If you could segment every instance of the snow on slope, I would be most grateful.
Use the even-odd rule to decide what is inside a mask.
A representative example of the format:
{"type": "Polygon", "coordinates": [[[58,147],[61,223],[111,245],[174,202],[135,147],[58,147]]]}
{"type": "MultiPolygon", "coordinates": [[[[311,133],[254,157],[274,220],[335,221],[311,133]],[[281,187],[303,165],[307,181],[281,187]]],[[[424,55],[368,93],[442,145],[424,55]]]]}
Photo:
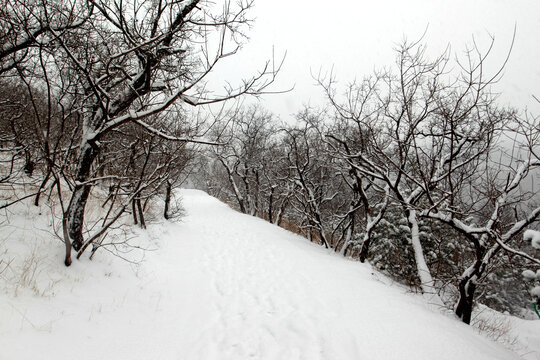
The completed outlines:
{"type": "MultiPolygon", "coordinates": [[[[205,193],[194,190],[182,190],[187,216],[179,223],[156,224],[139,236],[140,241],[160,248],[146,253],[145,261],[137,267],[99,252],[94,261],[76,261],[69,270],[61,266],[61,246],[42,261],[38,285],[41,295],[37,296],[28,289],[13,291],[5,284],[0,296],[0,359],[182,359],[330,359],[334,360],[357,359],[521,359],[517,355],[475,333],[471,328],[426,306],[419,296],[408,294],[401,288],[388,286],[379,281],[367,265],[346,260],[260,219],[240,214],[205,193]]],[[[539,340],[540,322],[529,322],[530,341],[539,340]]],[[[49,251],[36,237],[36,251],[49,251]]],[[[29,220],[27,224],[18,224],[18,233],[36,221],[29,220]]],[[[5,239],[6,245],[15,246],[15,235],[5,239]]],[[[529,353],[528,358],[533,359],[539,354],[529,353]]]]}

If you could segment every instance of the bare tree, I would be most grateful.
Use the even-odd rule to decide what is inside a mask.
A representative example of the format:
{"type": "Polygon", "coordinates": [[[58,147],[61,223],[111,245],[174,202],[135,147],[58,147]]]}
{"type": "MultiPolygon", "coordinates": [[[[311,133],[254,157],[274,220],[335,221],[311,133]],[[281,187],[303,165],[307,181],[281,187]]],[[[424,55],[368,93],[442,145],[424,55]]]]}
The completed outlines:
{"type": "MultiPolygon", "coordinates": [[[[337,98],[335,81],[332,76],[319,78],[319,82],[324,89],[342,127],[354,129],[356,136],[329,135],[341,148],[339,154],[354,170],[372,184],[389,190],[393,201],[400,205],[408,225],[418,273],[423,291],[432,295],[435,302],[441,303],[437,294],[435,279],[426,260],[420,233],[421,218],[428,214],[437,213],[433,217],[442,220],[440,209],[443,204],[458,213],[462,211],[464,198],[459,196],[462,184],[471,183],[481,165],[490,158],[497,135],[515,118],[512,111],[497,108],[489,88],[499,77],[502,69],[490,77],[485,76],[484,65],[486,56],[480,54],[475,48],[468,53],[461,73],[456,80],[449,80],[445,76],[448,59],[447,53],[432,61],[425,59],[425,48],[417,43],[409,44],[405,43],[398,51],[397,63],[398,71],[395,75],[388,71],[378,73],[360,83],[353,83],[347,89],[344,102],[337,98]]],[[[463,306],[459,305],[456,312],[467,323],[471,315],[462,317],[463,306]]],[[[474,203],[476,199],[467,198],[468,203],[474,203]]]]}
{"type": "Polygon", "coordinates": [[[221,133],[221,138],[225,141],[222,145],[214,147],[212,151],[213,157],[217,159],[226,171],[229,188],[242,213],[253,215],[262,215],[262,204],[265,191],[267,187],[266,180],[266,162],[271,161],[268,157],[274,132],[272,114],[258,106],[254,105],[247,108],[236,111],[224,129],[215,131],[221,133]]]}
{"type": "Polygon", "coordinates": [[[291,170],[289,181],[294,185],[292,206],[301,223],[301,228],[306,231],[309,240],[319,242],[327,248],[334,248],[335,244],[333,240],[331,228],[334,214],[333,203],[339,192],[336,186],[335,175],[330,165],[331,161],[325,144],[322,140],[321,123],[324,119],[323,114],[310,111],[310,109],[306,109],[297,115],[300,124],[295,128],[284,130],[288,134],[284,140],[287,148],[288,166],[291,170]]]}
{"type": "Polygon", "coordinates": [[[75,173],[75,185],[69,206],[68,215],[69,236],[75,250],[79,250],[83,244],[83,228],[85,207],[92,185],[92,169],[101,151],[100,142],[110,132],[127,124],[133,123],[162,138],[179,141],[196,141],[188,138],[175,138],[148,122],[155,115],[167,109],[177,101],[192,106],[199,106],[228,100],[244,94],[258,94],[271,83],[277,70],[265,68],[256,76],[243,82],[238,88],[227,87],[222,95],[209,97],[205,87],[205,79],[220,60],[234,54],[236,48],[227,49],[227,39],[239,35],[238,31],[247,21],[245,14],[252,4],[241,2],[235,10],[229,3],[220,15],[212,14],[209,4],[195,0],[176,2],[160,1],[157,5],[153,2],[134,0],[130,2],[95,2],[97,20],[70,33],[68,37],[57,31],[51,31],[63,57],[78,74],[84,87],[84,99],[81,110],[83,120],[75,173]],[[215,53],[208,52],[215,39],[217,43],[215,53]],[[207,46],[200,48],[197,44],[202,41],[207,46]]]}
{"type": "MultiPolygon", "coordinates": [[[[540,266],[540,259],[534,257],[521,250],[516,242],[523,230],[537,221],[540,216],[540,207],[531,200],[532,192],[526,190],[525,183],[527,176],[540,167],[540,162],[533,151],[540,146],[540,138],[537,132],[532,132],[533,124],[516,119],[514,131],[519,131],[522,146],[518,157],[501,155],[496,159],[495,152],[491,153],[482,166],[475,167],[475,176],[448,173],[446,181],[455,185],[445,187],[445,196],[420,214],[438,220],[450,226],[462,235],[474,248],[474,257],[461,275],[458,284],[459,296],[455,309],[456,314],[466,323],[470,323],[477,286],[488,272],[490,266],[494,262],[501,251],[522,257],[540,266]]],[[[506,128],[505,135],[511,134],[511,130],[506,128]]]]}
{"type": "Polygon", "coordinates": [[[347,120],[337,117],[333,128],[330,128],[326,138],[330,139],[329,144],[333,155],[337,161],[335,166],[348,188],[350,193],[348,206],[344,214],[340,216],[344,228],[335,249],[345,255],[350,249],[359,250],[359,259],[362,263],[366,260],[371,242],[373,232],[383,217],[387,207],[389,198],[389,187],[369,176],[358,168],[355,158],[355,154],[366,151],[368,135],[363,134],[365,129],[361,127],[359,122],[355,123],[356,127],[351,127],[347,120]],[[364,226],[361,239],[356,239],[358,217],[361,215],[364,226]]]}
{"type": "Polygon", "coordinates": [[[266,63],[259,73],[248,79],[239,79],[239,85],[233,86],[231,81],[219,89],[211,91],[206,80],[221,60],[235,54],[245,36],[243,32],[249,23],[247,13],[253,5],[252,1],[226,2],[223,8],[201,0],[157,1],[146,0],[73,2],[7,0],[2,10],[0,37],[0,73],[4,76],[17,76],[25,89],[26,99],[9,117],[15,126],[1,123],[3,140],[17,139],[21,129],[31,131],[16,147],[17,151],[25,153],[29,165],[37,152],[44,176],[34,202],[39,203],[39,194],[47,188],[60,188],[59,180],[71,191],[71,198],[65,208],[65,247],[79,252],[107,230],[109,222],[103,222],[103,228],[84,239],[85,209],[92,187],[97,184],[110,184],[113,189],[108,206],[116,211],[108,220],[116,219],[128,206],[124,199],[134,200],[141,220],[144,208],[140,202],[165,189],[168,207],[173,185],[187,160],[186,143],[209,143],[201,138],[208,130],[199,131],[199,112],[191,109],[229,100],[245,95],[260,95],[273,81],[280,64],[266,63]],[[112,152],[120,153],[122,146],[132,150],[125,152],[127,163],[114,166],[112,152]],[[188,117],[192,124],[181,129],[174,124],[185,124],[188,117]],[[133,139],[138,130],[141,138],[133,139]]]}
{"type": "Polygon", "coordinates": [[[94,14],[94,1],[74,1],[23,0],[1,0],[0,7],[0,74],[10,71],[21,65],[35,54],[35,49],[44,46],[52,40],[54,33],[60,33],[80,27],[94,14]]]}

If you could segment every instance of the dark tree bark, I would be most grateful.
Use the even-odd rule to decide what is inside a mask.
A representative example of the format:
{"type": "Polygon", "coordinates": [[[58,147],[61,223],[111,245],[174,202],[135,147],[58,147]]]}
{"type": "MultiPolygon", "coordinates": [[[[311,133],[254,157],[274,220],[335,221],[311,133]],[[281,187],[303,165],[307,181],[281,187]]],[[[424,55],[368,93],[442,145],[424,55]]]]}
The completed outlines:
{"type": "Polygon", "coordinates": [[[50,177],[50,171],[48,171],[44,178],[39,187],[35,198],[34,203],[35,206],[39,206],[40,196],[42,192],[50,177]]]}
{"type": "Polygon", "coordinates": [[[135,225],[138,225],[137,214],[136,204],[136,200],[134,199],[131,201],[132,205],[132,210],[133,220],[135,225]]]}
{"type": "Polygon", "coordinates": [[[465,324],[470,324],[477,285],[477,281],[483,276],[487,266],[484,261],[484,257],[486,253],[486,248],[481,246],[479,242],[475,241],[476,247],[475,254],[476,258],[475,262],[462,276],[459,282],[458,288],[459,290],[459,298],[455,308],[455,313],[465,324]]]}
{"type": "Polygon", "coordinates": [[[274,218],[273,211],[273,199],[274,195],[275,187],[272,187],[270,193],[269,197],[268,214],[268,221],[271,223],[273,223],[273,216],[274,218]]]}
{"type": "Polygon", "coordinates": [[[359,256],[359,258],[360,262],[364,263],[367,257],[370,245],[371,240],[369,237],[367,240],[363,242],[359,256]]]}
{"type": "Polygon", "coordinates": [[[474,295],[476,288],[476,283],[469,278],[465,278],[460,281],[459,285],[459,289],[460,297],[455,309],[455,313],[465,324],[470,324],[473,306],[474,300],[474,295]]]}
{"type": "Polygon", "coordinates": [[[65,259],[64,263],[67,267],[71,265],[72,261],[71,256],[71,250],[72,246],[69,238],[67,228],[68,230],[68,226],[67,217],[65,213],[62,220],[63,232],[64,239],[65,245],[65,259]]]}
{"type": "Polygon", "coordinates": [[[139,217],[140,223],[140,227],[144,229],[146,229],[146,224],[145,222],[143,209],[142,207],[140,198],[138,199],[136,199],[136,201],[139,217]]]}
{"type": "Polygon", "coordinates": [[[172,190],[172,185],[170,181],[167,181],[166,185],[165,204],[164,209],[164,213],[163,215],[166,220],[170,219],[169,209],[170,209],[171,194],[172,190]]]}
{"type": "Polygon", "coordinates": [[[91,184],[87,182],[90,178],[91,166],[99,152],[99,148],[95,145],[91,145],[87,142],[81,151],[81,159],[79,163],[75,186],[68,209],[68,233],[73,247],[76,251],[80,250],[84,242],[83,232],[84,216],[87,202],[91,189],[91,184]]]}

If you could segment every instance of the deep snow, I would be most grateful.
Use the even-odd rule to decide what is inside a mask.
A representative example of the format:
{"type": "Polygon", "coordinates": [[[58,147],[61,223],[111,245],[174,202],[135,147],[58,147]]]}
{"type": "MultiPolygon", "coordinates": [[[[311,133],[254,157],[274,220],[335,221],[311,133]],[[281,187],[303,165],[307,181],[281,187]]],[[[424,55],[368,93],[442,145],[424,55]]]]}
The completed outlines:
{"type": "Polygon", "coordinates": [[[4,223],[0,246],[0,272],[5,264],[10,264],[0,278],[0,359],[259,359],[401,359],[540,359],[540,321],[525,321],[513,318],[509,321],[519,338],[515,348],[523,357],[487,339],[439,308],[426,304],[424,299],[398,286],[389,286],[386,279],[366,265],[345,259],[260,219],[237,213],[224,204],[200,191],[184,189],[181,193],[187,215],[178,223],[153,224],[147,231],[135,231],[133,240],[149,250],[145,252],[135,251],[124,256],[133,260],[144,255],[144,262],[134,265],[104,252],[98,252],[94,260],[75,261],[71,268],[62,267],[62,245],[50,246],[50,235],[40,230],[40,222],[47,223],[36,209],[30,209],[23,219],[12,216],[9,227],[4,223]],[[17,284],[15,274],[30,274],[24,284],[17,284]],[[36,272],[23,271],[25,262],[35,265],[36,272]]]}

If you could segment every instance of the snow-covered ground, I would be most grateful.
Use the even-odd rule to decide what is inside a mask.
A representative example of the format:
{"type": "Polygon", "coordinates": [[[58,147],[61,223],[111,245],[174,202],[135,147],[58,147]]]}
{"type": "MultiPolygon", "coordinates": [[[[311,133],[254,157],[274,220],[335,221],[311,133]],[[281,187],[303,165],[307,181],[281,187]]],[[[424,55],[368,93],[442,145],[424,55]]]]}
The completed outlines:
{"type": "Polygon", "coordinates": [[[397,286],[389,286],[386,279],[366,265],[344,259],[308,242],[304,239],[256,218],[237,213],[224,204],[200,191],[184,189],[181,193],[187,216],[177,223],[152,224],[147,231],[134,231],[132,242],[148,249],[145,253],[137,250],[124,256],[135,261],[144,256],[144,261],[135,265],[103,251],[97,253],[93,261],[84,259],[65,269],[62,264],[62,245],[51,246],[52,236],[39,228],[47,225],[46,214],[39,215],[38,209],[28,208],[24,217],[12,213],[9,226],[3,223],[0,240],[0,359],[256,359],[329,359],[333,360],[350,359],[540,359],[540,321],[527,321],[511,318],[503,324],[516,340],[511,350],[489,340],[443,311],[427,304],[423,298],[397,286]]]}

